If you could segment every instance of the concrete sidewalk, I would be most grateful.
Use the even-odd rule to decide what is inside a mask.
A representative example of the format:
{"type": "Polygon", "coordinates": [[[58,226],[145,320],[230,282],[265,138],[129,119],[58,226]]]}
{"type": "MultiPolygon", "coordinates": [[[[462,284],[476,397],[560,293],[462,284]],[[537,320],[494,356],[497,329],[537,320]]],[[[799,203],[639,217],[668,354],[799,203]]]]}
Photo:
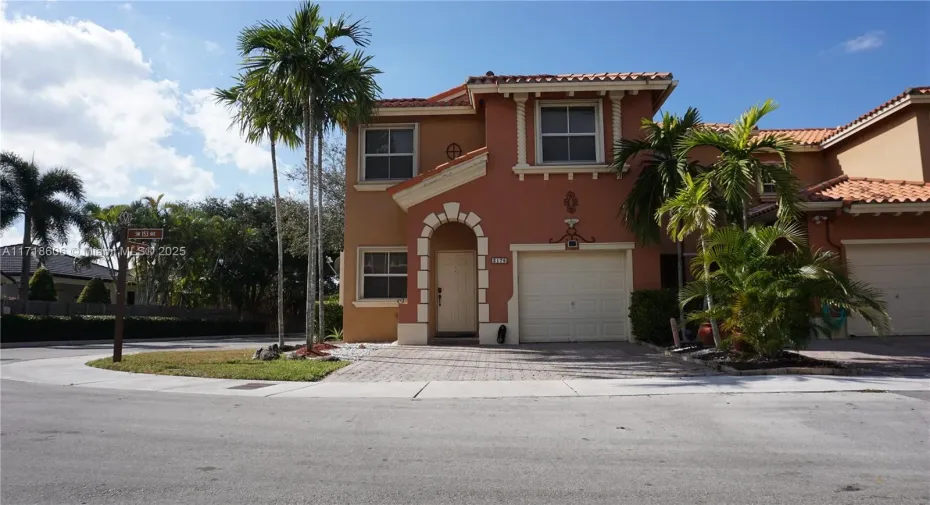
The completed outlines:
{"type": "Polygon", "coordinates": [[[88,367],[84,363],[104,355],[94,355],[32,360],[6,364],[0,368],[0,379],[72,387],[198,394],[287,398],[404,398],[409,399],[456,398],[549,397],[630,396],[693,394],[821,392],[846,391],[930,391],[930,379],[922,378],[812,376],[794,375],[764,376],[708,376],[614,379],[470,381],[337,382],[319,382],[255,381],[148,375],[111,371],[88,367]]]}

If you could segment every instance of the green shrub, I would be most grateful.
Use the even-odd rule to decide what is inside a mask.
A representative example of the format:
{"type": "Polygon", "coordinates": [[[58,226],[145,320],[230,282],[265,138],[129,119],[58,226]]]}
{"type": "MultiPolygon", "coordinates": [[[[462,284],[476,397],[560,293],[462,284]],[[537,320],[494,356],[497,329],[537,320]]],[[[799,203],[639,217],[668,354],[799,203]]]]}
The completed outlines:
{"type": "Polygon", "coordinates": [[[90,280],[82,291],[77,300],[77,303],[110,304],[111,303],[111,295],[103,281],[99,278],[95,278],[90,280]]]}
{"type": "Polygon", "coordinates": [[[54,284],[54,279],[48,270],[44,267],[39,267],[29,281],[29,292],[28,296],[29,300],[40,301],[57,301],[57,291],[54,284]]]}
{"type": "Polygon", "coordinates": [[[637,290],[632,293],[630,308],[630,317],[633,333],[637,339],[662,346],[673,345],[670,322],[670,318],[678,318],[677,289],[663,289],[661,290],[637,290]]]}
{"type": "Polygon", "coordinates": [[[328,335],[337,331],[341,331],[343,327],[343,308],[338,303],[338,301],[333,302],[328,300],[324,302],[324,325],[325,327],[318,333],[324,336],[328,335]]]}
{"type": "MultiPolygon", "coordinates": [[[[79,340],[97,340],[113,338],[114,330],[114,316],[71,316],[4,315],[0,320],[0,326],[4,342],[56,341],[79,340]]],[[[227,321],[192,319],[184,319],[169,317],[126,317],[125,322],[124,339],[173,338],[260,334],[265,333],[265,323],[261,321],[227,321]]]]}

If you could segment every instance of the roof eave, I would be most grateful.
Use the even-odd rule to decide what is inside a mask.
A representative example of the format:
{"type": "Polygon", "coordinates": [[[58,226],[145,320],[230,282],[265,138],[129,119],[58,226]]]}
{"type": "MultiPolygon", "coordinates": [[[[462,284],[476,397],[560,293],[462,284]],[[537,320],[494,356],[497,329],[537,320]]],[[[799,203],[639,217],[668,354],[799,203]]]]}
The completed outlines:
{"type": "Polygon", "coordinates": [[[477,93],[513,93],[524,92],[531,93],[580,91],[617,91],[640,90],[666,90],[677,85],[677,81],[670,79],[645,80],[580,82],[513,83],[471,84],[467,86],[470,98],[477,93]]]}
{"type": "Polygon", "coordinates": [[[904,109],[912,104],[930,103],[930,96],[922,95],[907,95],[898,102],[889,106],[884,110],[872,116],[867,119],[848,128],[820,142],[820,146],[824,148],[829,147],[836,144],[860,131],[864,130],[876,123],[904,109]]]}
{"type": "Polygon", "coordinates": [[[387,107],[374,109],[374,117],[422,116],[453,115],[473,114],[477,113],[472,106],[427,106],[425,107],[387,107]]]}

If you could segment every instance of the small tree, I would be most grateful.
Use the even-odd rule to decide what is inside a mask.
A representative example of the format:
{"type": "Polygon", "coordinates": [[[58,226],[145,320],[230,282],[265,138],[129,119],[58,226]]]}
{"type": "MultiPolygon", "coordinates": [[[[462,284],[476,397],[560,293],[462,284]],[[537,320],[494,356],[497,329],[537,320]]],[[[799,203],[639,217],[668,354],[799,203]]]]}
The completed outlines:
{"type": "Polygon", "coordinates": [[[78,303],[86,303],[111,304],[111,295],[109,290],[100,278],[95,278],[90,280],[82,291],[77,300],[78,303]]]}
{"type": "Polygon", "coordinates": [[[45,267],[40,267],[33,275],[29,281],[29,292],[28,299],[36,301],[57,301],[57,291],[54,284],[54,280],[51,274],[45,267]]]}

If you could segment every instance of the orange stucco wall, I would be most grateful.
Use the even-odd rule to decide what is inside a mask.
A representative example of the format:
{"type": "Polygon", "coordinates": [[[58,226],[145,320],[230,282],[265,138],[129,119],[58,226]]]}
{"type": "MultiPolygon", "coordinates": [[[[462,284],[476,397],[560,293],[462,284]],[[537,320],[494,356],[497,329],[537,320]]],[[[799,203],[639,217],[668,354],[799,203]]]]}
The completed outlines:
{"type": "Polygon", "coordinates": [[[897,217],[893,214],[867,215],[860,215],[856,216],[841,212],[821,212],[809,214],[808,219],[808,234],[811,247],[837,252],[837,247],[842,248],[842,240],[871,239],[893,239],[930,238],[930,214],[924,214],[919,216],[915,214],[903,214],[897,217]],[[828,222],[814,223],[814,215],[828,216],[828,222]]]}
{"type": "MultiPolygon", "coordinates": [[[[392,341],[396,339],[398,316],[397,307],[357,307],[352,303],[357,300],[358,280],[358,248],[374,246],[406,246],[407,215],[385,191],[359,191],[355,187],[359,182],[359,127],[347,131],[346,148],[346,222],[344,252],[344,268],[341,277],[344,301],[344,334],[347,341],[392,341]]],[[[449,144],[455,142],[466,152],[482,147],[485,141],[484,117],[482,113],[474,115],[402,117],[376,119],[375,124],[418,124],[417,172],[423,172],[447,161],[446,149],[449,144]]],[[[415,254],[410,254],[408,269],[414,273],[417,268],[415,254]]],[[[415,281],[415,274],[408,276],[415,281]]]]}
{"type": "MultiPolygon", "coordinates": [[[[507,303],[513,295],[511,244],[538,244],[560,239],[567,229],[564,221],[568,216],[563,201],[569,189],[574,192],[579,201],[575,216],[580,219],[576,229],[583,237],[601,242],[634,242],[635,238],[618,216],[619,206],[635,181],[635,172],[619,180],[607,174],[601,174],[595,181],[590,174],[577,174],[571,182],[565,174],[552,174],[547,182],[542,175],[526,175],[522,182],[511,170],[517,161],[516,128],[516,107],[514,101],[500,96],[485,96],[487,127],[486,134],[489,152],[486,176],[409,208],[407,240],[414,248],[421,231],[424,218],[431,213],[441,213],[445,202],[461,203],[461,212],[478,214],[484,234],[489,238],[489,287],[487,293],[491,323],[507,322],[507,303]],[[505,257],[510,260],[505,264],[490,264],[490,257],[505,257]]],[[[633,253],[633,289],[660,288],[659,246],[645,247],[637,245],[633,253]]],[[[651,115],[651,98],[647,93],[623,98],[622,127],[626,135],[638,134],[640,118],[651,115]]],[[[416,322],[416,305],[409,303],[400,307],[400,322],[416,322]]],[[[416,276],[408,276],[408,293],[416,292],[416,276]]],[[[606,139],[610,138],[609,115],[605,125],[606,139]]],[[[529,140],[534,136],[527,133],[528,154],[534,151],[529,140]]],[[[610,102],[605,98],[605,117],[610,102]]],[[[527,112],[534,108],[527,104],[527,112]]],[[[528,119],[527,126],[534,122],[528,119]]]]}

